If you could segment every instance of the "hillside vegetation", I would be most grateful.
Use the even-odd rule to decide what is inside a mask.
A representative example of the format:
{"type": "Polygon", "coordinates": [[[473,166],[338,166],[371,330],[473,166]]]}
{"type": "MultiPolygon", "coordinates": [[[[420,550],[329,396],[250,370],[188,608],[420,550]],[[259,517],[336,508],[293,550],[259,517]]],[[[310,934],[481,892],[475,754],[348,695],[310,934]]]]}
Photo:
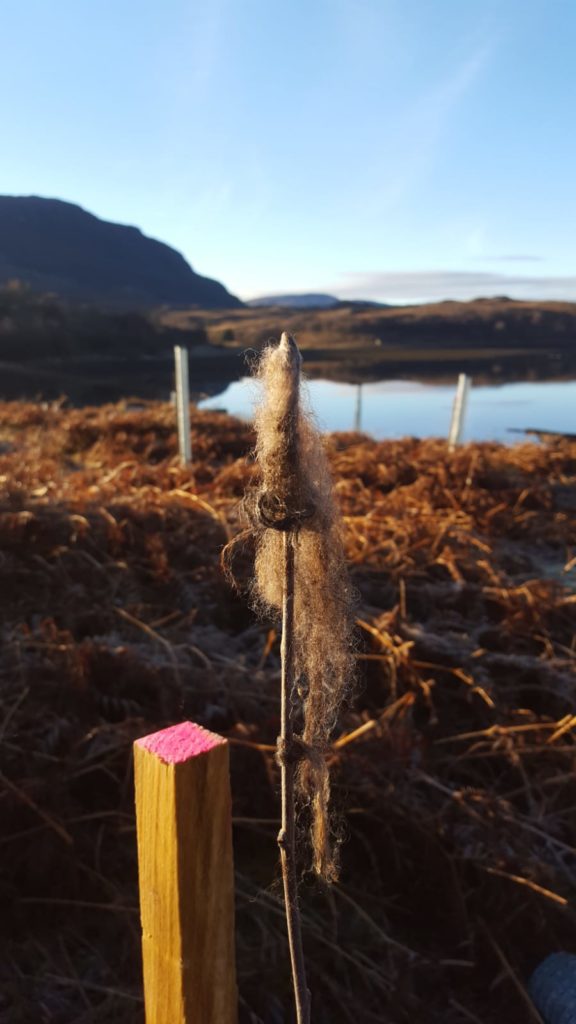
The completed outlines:
{"type": "MultiPolygon", "coordinates": [[[[232,313],[209,313],[203,318],[210,338],[245,346],[259,345],[268,335],[277,335],[279,320],[283,328],[298,337],[299,346],[306,348],[369,346],[379,343],[384,347],[416,345],[430,348],[448,346],[462,348],[492,347],[497,348],[547,346],[573,350],[576,346],[576,304],[559,302],[531,302],[494,298],[463,302],[448,301],[439,303],[396,307],[376,307],[359,303],[341,303],[331,309],[297,310],[271,307],[242,309],[232,313]]],[[[163,321],[174,326],[184,327],[195,318],[195,313],[180,310],[166,312],[162,317],[163,321]]]]}
{"type": "MultiPolygon", "coordinates": [[[[16,282],[0,290],[0,360],[28,363],[48,359],[77,359],[87,355],[105,358],[115,356],[119,358],[162,355],[171,353],[173,345],[182,340],[181,334],[168,326],[153,321],[147,313],[110,311],[67,303],[55,296],[38,293],[16,282]]],[[[190,348],[208,341],[206,333],[200,326],[186,330],[186,344],[190,348]]]]}

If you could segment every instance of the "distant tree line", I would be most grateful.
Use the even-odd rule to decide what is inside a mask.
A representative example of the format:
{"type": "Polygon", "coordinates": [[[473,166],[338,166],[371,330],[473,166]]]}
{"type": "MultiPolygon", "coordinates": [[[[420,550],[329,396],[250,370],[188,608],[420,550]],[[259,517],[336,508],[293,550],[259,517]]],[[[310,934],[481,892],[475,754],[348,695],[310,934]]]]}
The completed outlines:
{"type": "Polygon", "coordinates": [[[176,341],[191,346],[208,343],[204,328],[199,326],[184,333],[155,323],[146,313],[132,312],[115,312],[69,304],[54,295],[37,293],[19,281],[14,281],[0,288],[0,360],[23,362],[41,359],[80,359],[84,356],[122,357],[168,355],[176,341]]]}

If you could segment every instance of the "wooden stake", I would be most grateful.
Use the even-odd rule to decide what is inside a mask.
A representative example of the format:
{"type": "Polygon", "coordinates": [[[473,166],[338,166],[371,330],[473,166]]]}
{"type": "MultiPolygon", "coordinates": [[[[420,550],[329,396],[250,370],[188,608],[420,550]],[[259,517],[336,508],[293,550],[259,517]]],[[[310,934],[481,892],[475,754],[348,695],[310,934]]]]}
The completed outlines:
{"type": "Polygon", "coordinates": [[[139,876],[146,1024],[237,1024],[234,928],[234,895],[228,741],[188,721],[137,740],[134,751],[139,876]]]}

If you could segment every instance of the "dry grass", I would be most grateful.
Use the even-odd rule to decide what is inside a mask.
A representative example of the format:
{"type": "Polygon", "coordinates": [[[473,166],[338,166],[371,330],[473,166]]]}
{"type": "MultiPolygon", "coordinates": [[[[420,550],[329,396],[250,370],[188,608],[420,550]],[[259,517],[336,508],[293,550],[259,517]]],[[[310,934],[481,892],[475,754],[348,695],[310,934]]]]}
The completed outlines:
{"type": "MultiPolygon", "coordinates": [[[[328,449],[347,526],[346,547],[358,593],[360,697],[342,716],[331,759],[337,800],[346,816],[347,840],[342,849],[342,884],[327,893],[305,881],[302,903],[315,1022],[524,1022],[524,979],[540,957],[557,948],[576,951],[572,903],[576,878],[576,822],[574,815],[576,600],[573,583],[576,546],[576,445],[469,445],[449,456],[442,441],[373,443],[355,434],[329,438],[328,449]]],[[[276,871],[277,779],[272,750],[278,730],[278,643],[270,624],[254,620],[246,600],[231,593],[217,567],[222,546],[238,529],[236,506],[255,470],[245,456],[253,441],[249,429],[222,415],[195,415],[195,479],[177,465],[173,410],[161,405],[83,410],[0,404],[1,701],[2,919],[0,1022],[121,1023],[142,1021],[130,744],[136,736],[185,716],[232,738],[238,910],[238,950],[242,1024],[288,1022],[289,989],[282,909],[276,871]]],[[[236,558],[235,573],[250,578],[252,551],[236,558]]]]}

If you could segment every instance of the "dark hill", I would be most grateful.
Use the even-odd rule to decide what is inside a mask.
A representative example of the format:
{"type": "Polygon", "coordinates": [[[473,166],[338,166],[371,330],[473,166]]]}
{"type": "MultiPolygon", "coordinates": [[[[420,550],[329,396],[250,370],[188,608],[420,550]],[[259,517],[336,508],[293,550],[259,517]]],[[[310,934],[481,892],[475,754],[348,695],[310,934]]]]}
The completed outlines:
{"type": "Polygon", "coordinates": [[[195,273],[180,253],[163,243],[145,236],[136,228],[103,221],[74,204],[48,198],[0,196],[0,286],[12,280],[18,280],[41,292],[51,292],[70,300],[122,309],[150,308],[157,306],[194,306],[206,309],[233,309],[243,305],[218,282],[195,273]]]}

